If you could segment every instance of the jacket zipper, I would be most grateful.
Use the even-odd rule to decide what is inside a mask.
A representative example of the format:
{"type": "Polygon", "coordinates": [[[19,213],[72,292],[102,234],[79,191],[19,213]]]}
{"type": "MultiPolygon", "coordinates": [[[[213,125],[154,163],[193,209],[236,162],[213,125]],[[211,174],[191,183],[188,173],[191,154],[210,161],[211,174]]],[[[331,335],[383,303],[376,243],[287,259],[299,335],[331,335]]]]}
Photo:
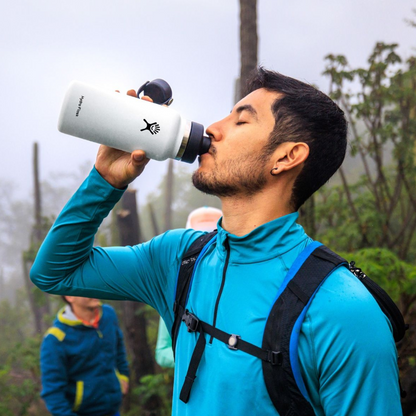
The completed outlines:
{"type": "MultiPolygon", "coordinates": [[[[224,245],[226,249],[227,252],[225,264],[224,266],[222,280],[218,295],[216,301],[216,302],[214,310],[213,327],[216,327],[216,324],[218,309],[219,304],[225,284],[226,274],[228,267],[230,255],[230,249],[228,240],[228,236],[224,241],[224,245]]],[[[212,344],[213,340],[213,336],[211,336],[209,343],[212,344]]]]}

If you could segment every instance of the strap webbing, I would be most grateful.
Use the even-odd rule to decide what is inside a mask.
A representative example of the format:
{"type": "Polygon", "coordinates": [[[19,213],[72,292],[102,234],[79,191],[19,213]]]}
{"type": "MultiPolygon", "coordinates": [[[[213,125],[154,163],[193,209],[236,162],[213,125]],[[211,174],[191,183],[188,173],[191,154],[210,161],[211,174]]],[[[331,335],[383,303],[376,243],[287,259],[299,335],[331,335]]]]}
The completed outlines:
{"type": "Polygon", "coordinates": [[[199,320],[195,315],[186,310],[182,317],[182,320],[188,328],[188,332],[199,332],[200,334],[189,365],[188,370],[180,395],[180,400],[187,403],[189,399],[192,386],[196,377],[196,373],[204,351],[206,343],[205,337],[205,333],[214,338],[228,345],[231,350],[240,350],[248,354],[256,357],[273,365],[282,365],[282,354],[277,351],[272,351],[263,349],[241,339],[239,335],[227,333],[211,325],[199,320]]]}
{"type": "Polygon", "coordinates": [[[175,301],[173,306],[174,314],[174,321],[172,327],[172,346],[174,354],[176,350],[176,343],[183,313],[185,309],[187,298],[192,280],[193,271],[198,258],[203,252],[206,246],[215,238],[217,231],[212,232],[204,235],[193,242],[182,260],[180,268],[178,272],[176,292],[175,295],[175,301]]]}
{"type": "Polygon", "coordinates": [[[188,402],[193,383],[196,377],[196,373],[204,351],[206,344],[204,333],[201,331],[190,362],[183,386],[180,393],[180,400],[186,403],[188,402]]]}

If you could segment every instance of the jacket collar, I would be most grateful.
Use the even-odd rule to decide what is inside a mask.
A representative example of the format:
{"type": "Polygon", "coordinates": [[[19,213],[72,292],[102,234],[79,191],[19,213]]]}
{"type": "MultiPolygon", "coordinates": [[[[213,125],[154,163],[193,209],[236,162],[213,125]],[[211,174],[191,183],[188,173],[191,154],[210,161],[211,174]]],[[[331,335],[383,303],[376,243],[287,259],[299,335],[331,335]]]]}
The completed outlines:
{"type": "MultiPolygon", "coordinates": [[[[67,305],[64,307],[58,312],[57,317],[58,321],[69,326],[77,326],[81,325],[86,326],[93,326],[91,325],[87,325],[76,316],[73,312],[69,305],[67,305]]],[[[99,318],[101,318],[102,314],[102,309],[100,306],[99,311],[99,318]]]]}
{"type": "Polygon", "coordinates": [[[240,237],[229,233],[221,227],[221,219],[217,225],[218,231],[216,248],[222,258],[226,255],[225,241],[228,240],[230,248],[230,262],[235,263],[254,263],[271,259],[283,254],[296,246],[309,237],[306,234],[302,226],[296,223],[298,217],[298,213],[294,212],[259,226],[248,234],[240,237]]]}

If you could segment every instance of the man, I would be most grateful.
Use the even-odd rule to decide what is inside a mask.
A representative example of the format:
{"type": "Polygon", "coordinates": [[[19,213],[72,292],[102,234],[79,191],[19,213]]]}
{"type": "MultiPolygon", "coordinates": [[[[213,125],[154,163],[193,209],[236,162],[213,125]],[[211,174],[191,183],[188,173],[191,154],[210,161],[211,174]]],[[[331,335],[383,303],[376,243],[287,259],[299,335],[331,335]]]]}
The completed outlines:
{"type": "Polygon", "coordinates": [[[92,416],[119,415],[118,410],[121,404],[122,394],[127,394],[129,370],[123,340],[123,336],[118,324],[116,315],[112,307],[108,305],[102,305],[98,299],[72,296],[63,296],[68,305],[60,310],[52,327],[46,332],[41,349],[42,396],[48,409],[53,416],[72,416],[79,415],[92,416]]]}
{"type": "MultiPolygon", "coordinates": [[[[297,221],[299,207],[336,172],[345,157],[347,125],[342,111],[326,96],[312,87],[291,78],[260,68],[249,82],[249,94],[237,103],[230,114],[207,129],[212,142],[209,152],[201,156],[199,167],[193,176],[193,183],[200,190],[221,197],[223,215],[215,242],[206,249],[195,268],[186,308],[201,320],[227,333],[238,334],[249,343],[261,346],[266,320],[286,273],[301,251],[312,242],[297,221]]],[[[32,280],[42,289],[49,292],[144,301],[156,308],[170,328],[173,321],[173,306],[176,280],[182,257],[189,247],[203,233],[190,230],[169,231],[147,243],[134,247],[92,248],[94,235],[100,223],[119,199],[125,187],[141,173],[148,161],[141,150],[128,154],[101,146],[93,171],[60,215],[45,241],[32,270],[32,280]]],[[[395,416],[401,414],[396,351],[389,323],[372,297],[358,280],[346,268],[338,268],[321,286],[307,312],[299,333],[298,360],[303,381],[315,414],[331,416],[395,416]]],[[[188,403],[178,399],[199,334],[187,331],[183,322],[177,337],[173,402],[173,415],[249,415],[274,416],[278,414],[270,399],[263,377],[261,360],[208,336],[188,403]]]]}
{"type": "MultiPolygon", "coordinates": [[[[215,229],[218,221],[222,215],[222,211],[216,208],[204,206],[206,207],[201,207],[194,210],[188,215],[186,226],[187,229],[192,229],[200,231],[205,231],[209,232],[215,229]]],[[[165,323],[161,317],[159,321],[158,336],[156,345],[155,358],[157,363],[163,367],[174,368],[174,357],[172,347],[172,339],[170,335],[165,323]]]]}

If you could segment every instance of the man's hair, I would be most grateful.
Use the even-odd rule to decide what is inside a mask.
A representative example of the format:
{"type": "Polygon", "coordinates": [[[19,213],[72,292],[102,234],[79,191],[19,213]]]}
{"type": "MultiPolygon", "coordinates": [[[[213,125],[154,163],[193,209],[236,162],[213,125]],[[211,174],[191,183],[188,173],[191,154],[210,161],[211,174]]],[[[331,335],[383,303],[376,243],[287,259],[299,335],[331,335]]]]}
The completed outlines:
{"type": "Polygon", "coordinates": [[[266,154],[272,154],[279,144],[286,142],[303,142],[309,145],[310,153],[293,186],[291,203],[296,211],[316,191],[329,180],[341,165],[345,156],[347,144],[347,122],[341,109],[327,96],[312,86],[281,74],[258,67],[251,75],[247,82],[249,93],[261,88],[279,93],[283,96],[275,101],[272,106],[272,111],[275,118],[275,125],[265,149],[266,154]]]}

